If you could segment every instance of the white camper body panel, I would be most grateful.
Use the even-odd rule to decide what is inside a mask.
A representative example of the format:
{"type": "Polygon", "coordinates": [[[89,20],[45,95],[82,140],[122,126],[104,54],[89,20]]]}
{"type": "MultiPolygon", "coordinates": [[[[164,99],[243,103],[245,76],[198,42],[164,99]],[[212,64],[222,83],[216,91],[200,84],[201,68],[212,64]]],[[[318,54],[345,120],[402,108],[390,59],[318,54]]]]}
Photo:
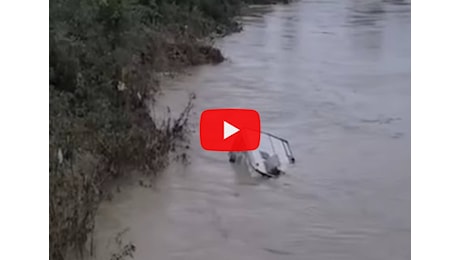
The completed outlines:
{"type": "Polygon", "coordinates": [[[261,138],[259,147],[256,150],[243,152],[230,152],[229,154],[231,162],[242,162],[246,163],[249,169],[268,177],[276,177],[283,173],[285,173],[289,165],[294,163],[295,160],[287,140],[275,136],[267,133],[261,133],[261,138]]]}

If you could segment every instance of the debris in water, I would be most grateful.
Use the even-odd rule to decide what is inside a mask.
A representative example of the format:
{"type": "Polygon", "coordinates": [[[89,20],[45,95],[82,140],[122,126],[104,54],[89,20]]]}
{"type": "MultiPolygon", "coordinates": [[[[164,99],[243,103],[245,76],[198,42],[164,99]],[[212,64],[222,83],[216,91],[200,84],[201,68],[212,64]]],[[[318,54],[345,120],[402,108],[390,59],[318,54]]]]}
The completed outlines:
{"type": "Polygon", "coordinates": [[[283,255],[292,255],[292,253],[285,251],[274,249],[267,248],[263,248],[264,250],[274,254],[283,255]]]}

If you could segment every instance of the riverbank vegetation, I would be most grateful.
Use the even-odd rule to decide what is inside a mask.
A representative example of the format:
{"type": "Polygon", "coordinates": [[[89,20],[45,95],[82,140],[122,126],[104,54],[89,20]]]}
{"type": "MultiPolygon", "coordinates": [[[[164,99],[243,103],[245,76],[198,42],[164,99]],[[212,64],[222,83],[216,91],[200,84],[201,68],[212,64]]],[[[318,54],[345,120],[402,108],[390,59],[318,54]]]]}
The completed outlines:
{"type": "Polygon", "coordinates": [[[49,179],[50,183],[49,210],[50,259],[65,259],[70,249],[82,253],[87,247],[89,234],[93,231],[95,212],[110,180],[133,171],[140,171],[150,174],[156,174],[167,165],[169,152],[186,136],[188,114],[191,108],[190,102],[180,117],[158,122],[151,121],[146,102],[151,100],[158,88],[157,73],[174,71],[185,66],[221,62],[223,58],[219,50],[212,47],[212,37],[221,36],[240,29],[234,18],[247,3],[261,4],[274,2],[266,0],[51,0],[49,38],[50,42],[49,87],[50,110],[49,115],[49,179]]]}

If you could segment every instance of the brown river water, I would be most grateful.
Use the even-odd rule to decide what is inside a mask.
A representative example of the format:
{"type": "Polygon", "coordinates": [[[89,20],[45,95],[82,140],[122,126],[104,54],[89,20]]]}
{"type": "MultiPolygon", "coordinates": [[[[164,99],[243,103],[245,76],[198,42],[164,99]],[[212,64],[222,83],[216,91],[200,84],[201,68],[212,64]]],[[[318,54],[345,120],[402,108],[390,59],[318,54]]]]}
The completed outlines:
{"type": "Polygon", "coordinates": [[[162,117],[161,107],[169,106],[174,113],[182,109],[189,93],[196,93],[191,121],[196,131],[191,135],[189,166],[174,162],[151,188],[142,187],[136,182],[125,185],[113,200],[102,203],[97,220],[95,239],[97,259],[108,259],[112,243],[107,242],[117,233],[128,228],[122,239],[136,244],[135,259],[220,259],[320,259],[362,260],[410,259],[410,75],[410,3],[399,1],[307,0],[285,5],[255,7],[254,14],[242,18],[244,30],[220,40],[217,45],[228,59],[223,64],[194,67],[186,74],[165,83],[155,111],[155,116],[162,117]],[[289,140],[297,161],[284,176],[277,179],[265,179],[248,176],[229,164],[227,154],[201,150],[197,126],[201,110],[220,107],[241,107],[255,109],[260,113],[263,129],[289,140]]]}

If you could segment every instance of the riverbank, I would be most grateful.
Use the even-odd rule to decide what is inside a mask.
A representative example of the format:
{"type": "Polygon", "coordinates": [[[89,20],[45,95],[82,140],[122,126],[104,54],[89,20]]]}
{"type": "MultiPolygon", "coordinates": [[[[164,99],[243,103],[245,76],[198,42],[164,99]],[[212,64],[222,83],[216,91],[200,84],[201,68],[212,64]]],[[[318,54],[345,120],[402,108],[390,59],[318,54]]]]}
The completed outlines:
{"type": "Polygon", "coordinates": [[[94,216],[100,202],[106,195],[110,181],[134,171],[155,175],[167,166],[169,152],[186,141],[187,131],[187,118],[192,105],[191,100],[179,118],[171,118],[161,122],[152,122],[145,102],[151,100],[159,88],[157,72],[176,71],[186,66],[222,62],[223,57],[219,50],[212,47],[213,39],[239,30],[240,26],[233,20],[246,4],[274,3],[266,0],[238,1],[197,0],[181,1],[148,1],[120,0],[91,1],[61,0],[50,2],[50,61],[49,72],[50,82],[49,95],[50,101],[49,138],[50,224],[50,259],[65,259],[69,250],[75,250],[81,254],[87,249],[88,239],[94,228],[94,216]]]}

